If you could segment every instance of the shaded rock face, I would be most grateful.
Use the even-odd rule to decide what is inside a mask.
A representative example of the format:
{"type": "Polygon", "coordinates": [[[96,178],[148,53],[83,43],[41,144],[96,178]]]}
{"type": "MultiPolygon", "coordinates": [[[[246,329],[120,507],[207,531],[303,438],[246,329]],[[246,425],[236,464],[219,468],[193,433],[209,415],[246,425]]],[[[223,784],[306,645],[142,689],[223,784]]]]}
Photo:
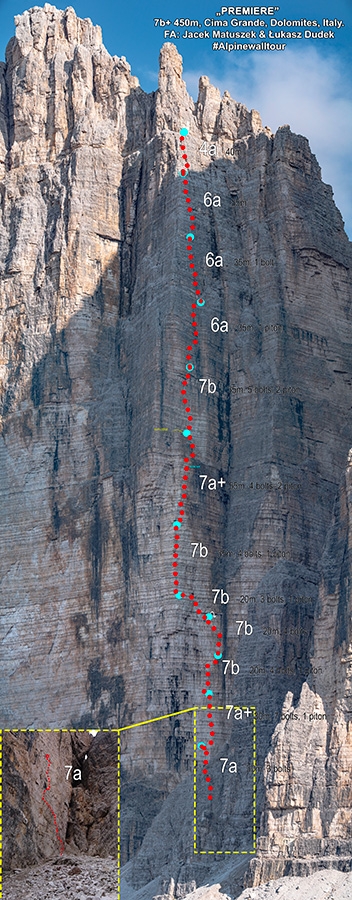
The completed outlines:
{"type": "Polygon", "coordinates": [[[85,852],[91,855],[108,856],[116,856],[117,832],[117,776],[116,771],[117,739],[115,734],[98,734],[93,741],[88,734],[83,741],[80,735],[72,736],[73,752],[73,770],[75,766],[82,772],[82,780],[72,782],[73,785],[66,836],[68,850],[72,852],[85,852]]]}
{"type": "MultiPolygon", "coordinates": [[[[284,126],[273,136],[257,115],[201,78],[197,103],[192,102],[182,78],[182,60],[173,44],[161,48],[158,91],[145,95],[124,58],[111,57],[102,45],[100,28],[47,4],[16,17],[16,32],[0,70],[1,256],[1,425],[0,464],[3,498],[1,509],[1,720],[3,727],[121,727],[202,704],[202,664],[214,654],[210,635],[202,633],[191,606],[174,602],[170,563],[184,447],[179,390],[189,336],[190,285],[184,241],[189,226],[180,177],[179,128],[188,126],[187,149],[197,232],[195,256],[205,308],[199,316],[199,340],[190,390],[199,466],[189,483],[189,505],[183,528],[180,576],[202,603],[212,604],[213,589],[224,589],[231,599],[216,611],[224,637],[224,658],[236,660],[240,674],[223,677],[219,666],[213,677],[215,704],[255,704],[258,716],[258,796],[267,838],[272,832],[269,813],[286,801],[286,787],[274,789],[265,760],[289,759],[303,735],[281,720],[282,710],[323,708],[328,719],[308,728],[302,795],[310,814],[294,816],[294,836],[308,829],[321,841],[322,819],[314,812],[316,767],[324,763],[337,773],[321,791],[324,805],[334,783],[340,785],[333,834],[344,832],[349,799],[345,773],[349,757],[348,693],[338,660],[349,651],[349,599],[347,589],[346,524],[336,525],[339,489],[352,439],[349,419],[351,371],[351,250],[340,215],[306,139],[284,126]],[[226,480],[225,489],[201,491],[198,472],[226,480]],[[191,557],[191,541],[208,546],[207,561],[191,557]],[[215,382],[215,394],[200,393],[199,377],[215,382]],[[228,334],[211,330],[214,317],[228,321],[228,334]],[[206,191],[221,197],[218,209],[203,203],[206,191]],[[252,624],[253,636],[238,634],[238,619],[252,624]],[[223,266],[206,266],[207,253],[223,257],[223,266]],[[324,616],[332,626],[324,637],[324,616]]],[[[125,842],[126,859],[141,845],[140,811],[145,789],[156,817],[155,834],[163,833],[162,802],[170,790],[180,793],[190,776],[188,740],[178,746],[169,722],[151,733],[136,728],[124,760],[131,843],[125,842]],[[131,800],[136,783],[142,786],[136,802],[131,800]]],[[[90,846],[86,831],[76,829],[80,815],[87,830],[93,809],[77,788],[75,815],[66,814],[70,838],[81,851],[90,846]]],[[[247,766],[247,736],[231,724],[219,749],[236,745],[247,766]]],[[[202,816],[202,845],[218,849],[215,821],[202,816]]],[[[231,792],[225,781],[219,795],[225,810],[219,839],[223,840],[231,812],[231,792]]],[[[141,848],[155,877],[155,844],[151,835],[141,848]]],[[[285,812],[277,841],[284,854],[290,826],[285,812]]],[[[251,788],[247,784],[235,815],[248,814],[251,788]]],[[[22,858],[36,859],[33,836],[22,858]]],[[[188,818],[179,852],[190,844],[188,818]]],[[[190,885],[194,876],[188,862],[183,883],[190,885]]],[[[159,844],[164,866],[173,854],[159,844]]],[[[143,864],[132,876],[140,887],[143,864]]],[[[172,878],[181,877],[178,856],[172,878]]]]}

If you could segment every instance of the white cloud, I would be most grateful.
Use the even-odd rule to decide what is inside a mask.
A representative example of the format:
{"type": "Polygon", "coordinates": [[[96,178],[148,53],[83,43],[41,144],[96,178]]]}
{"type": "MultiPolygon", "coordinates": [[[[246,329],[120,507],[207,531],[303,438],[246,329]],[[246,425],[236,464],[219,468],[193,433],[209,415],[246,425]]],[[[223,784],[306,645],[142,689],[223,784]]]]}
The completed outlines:
{"type": "Polygon", "coordinates": [[[352,104],[350,87],[342,61],[332,54],[321,55],[314,47],[286,50],[279,54],[258,54],[254,57],[242,59],[239,65],[232,59],[226,62],[220,79],[215,72],[184,72],[184,78],[191,94],[196,99],[198,92],[198,79],[200,74],[207,74],[212,82],[222,91],[226,89],[238,101],[259,111],[264,125],[269,125],[274,132],[281,124],[289,124],[292,130],[307,137],[322,169],[323,180],[332,185],[335,201],[346,223],[346,231],[352,236],[352,212],[350,150],[352,143],[352,104]]]}

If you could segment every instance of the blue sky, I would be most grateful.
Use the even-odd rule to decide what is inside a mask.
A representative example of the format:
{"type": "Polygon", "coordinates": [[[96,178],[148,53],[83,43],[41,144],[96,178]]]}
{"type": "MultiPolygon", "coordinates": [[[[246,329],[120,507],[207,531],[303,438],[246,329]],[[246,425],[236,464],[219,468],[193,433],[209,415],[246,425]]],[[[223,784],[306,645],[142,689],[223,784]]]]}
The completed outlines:
{"type": "MultiPolygon", "coordinates": [[[[212,50],[212,39],[173,39],[184,60],[184,77],[191,95],[196,98],[199,75],[205,74],[222,90],[228,89],[235,99],[260,112],[263,122],[275,130],[281,124],[290,123],[292,130],[307,136],[322,168],[323,179],[333,187],[336,202],[345,220],[347,233],[352,237],[351,158],[352,134],[352,0],[304,0],[283,2],[272,17],[279,20],[307,18],[322,23],[322,17],[343,20],[344,27],[333,29],[334,39],[311,39],[287,40],[284,52],[232,53],[212,50]]],[[[155,17],[173,20],[182,16],[202,22],[207,17],[216,19],[216,12],[221,10],[221,4],[202,0],[145,2],[130,0],[125,4],[110,0],[78,0],[73,5],[78,15],[102,26],[104,44],[111,54],[124,55],[131,65],[133,74],[138,76],[142,88],[148,92],[157,88],[158,54],[165,37],[163,28],[154,26],[155,17]]],[[[31,5],[19,0],[0,0],[0,58],[5,60],[5,46],[14,32],[13,17],[31,5]]],[[[233,16],[224,13],[220,20],[227,19],[229,23],[233,16]]],[[[186,28],[176,27],[181,36],[186,28]]],[[[262,17],[270,24],[271,15],[262,17]]],[[[200,29],[212,33],[212,27],[200,29]]],[[[228,31],[238,30],[229,24],[228,31]]],[[[281,26],[272,29],[280,32],[281,26]]],[[[304,26],[296,29],[304,32],[304,26]]]]}

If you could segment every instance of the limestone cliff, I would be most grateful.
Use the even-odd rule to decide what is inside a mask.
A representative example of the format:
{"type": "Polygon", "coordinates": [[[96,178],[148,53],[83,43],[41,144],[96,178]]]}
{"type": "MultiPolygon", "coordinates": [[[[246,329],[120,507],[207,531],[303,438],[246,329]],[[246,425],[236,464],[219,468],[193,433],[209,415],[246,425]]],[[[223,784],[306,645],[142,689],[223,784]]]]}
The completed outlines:
{"type": "Polygon", "coordinates": [[[351,767],[352,763],[351,689],[352,662],[351,632],[351,513],[352,455],[350,451],[346,472],[337,497],[320,567],[319,599],[316,608],[312,664],[311,687],[304,682],[298,704],[294,705],[292,694],[286,696],[280,723],[276,727],[265,765],[264,777],[266,790],[258,857],[252,864],[248,882],[254,884],[283,875],[306,875],[323,866],[349,871],[351,867],[352,821],[351,767]]]}
{"type": "MultiPolygon", "coordinates": [[[[200,317],[196,372],[190,387],[197,431],[197,466],[190,480],[190,504],[183,531],[182,575],[203,603],[212,604],[213,589],[223,589],[231,599],[216,611],[224,636],[224,658],[237,660],[239,676],[214,675],[215,705],[256,705],[258,718],[258,811],[268,795],[275,810],[286,801],[288,788],[272,788],[264,769],[287,757],[287,740],[307,742],[301,800],[307,804],[319,767],[329,763],[341,785],[334,830],[344,829],[344,776],[349,732],[336,645],[322,643],[319,616],[331,615],[341,632],[349,615],[347,597],[336,601],[335,584],[345,584],[344,561],[337,560],[326,606],[322,605],[320,561],[327,543],[352,434],[349,417],[351,374],[351,248],[332,195],[306,139],[284,126],[274,135],[261,125],[260,117],[201,78],[197,103],[192,102],[182,78],[182,60],[173,44],[161,48],[158,91],[148,96],[140,87],[125,59],[108,55],[98,27],[47,4],[16,17],[16,32],[0,70],[1,188],[0,251],[1,289],[1,431],[1,722],[4,727],[121,727],[202,704],[202,663],[213,652],[210,636],[202,632],[191,605],[175,603],[169,571],[183,449],[179,388],[188,336],[189,279],[183,242],[188,225],[180,177],[179,128],[188,126],[187,146],[197,227],[196,263],[206,308],[200,317]],[[284,712],[316,704],[340,724],[323,747],[322,724],[291,735],[291,722],[278,724],[284,712]],[[198,472],[227,482],[223,489],[201,491],[198,472]],[[207,561],[191,558],[191,542],[202,542],[209,548],[207,561]],[[198,378],[211,378],[217,387],[215,394],[201,394],[198,378]],[[228,334],[211,330],[212,317],[228,321],[228,334]],[[207,191],[222,198],[217,210],[203,203],[207,191]],[[223,267],[206,266],[208,252],[223,256],[223,267]],[[238,619],[250,622],[253,634],[238,633],[238,619]]],[[[194,876],[189,822],[172,838],[172,803],[191,818],[191,725],[176,731],[171,718],[152,731],[135,730],[125,757],[126,796],[132,797],[134,784],[142,785],[155,811],[154,831],[138,833],[136,804],[131,799],[129,826],[141,855],[131,876],[134,885],[161,876],[189,886],[194,876]],[[176,792],[170,808],[161,804],[168,790],[176,792]]],[[[249,781],[235,801],[229,783],[220,778],[218,756],[212,761],[219,799],[213,817],[200,813],[201,846],[222,851],[229,836],[235,849],[252,804],[249,781]]],[[[248,768],[248,735],[224,719],[219,730],[223,748],[235,746],[248,768]]],[[[321,836],[311,801],[314,840],[321,836]]],[[[297,834],[309,826],[295,818],[297,834]]],[[[124,861],[133,853],[126,843],[124,861]]]]}

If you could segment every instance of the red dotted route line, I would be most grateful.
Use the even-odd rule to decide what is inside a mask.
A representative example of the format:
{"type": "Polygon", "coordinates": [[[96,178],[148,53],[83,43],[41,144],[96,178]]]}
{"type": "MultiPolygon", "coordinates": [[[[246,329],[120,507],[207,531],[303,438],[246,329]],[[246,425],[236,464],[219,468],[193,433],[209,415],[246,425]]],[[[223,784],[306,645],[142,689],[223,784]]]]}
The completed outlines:
{"type": "MultiPolygon", "coordinates": [[[[185,512],[184,508],[187,497],[187,486],[190,458],[195,458],[195,445],[192,433],[192,418],[190,403],[187,397],[186,389],[194,366],[192,362],[192,344],[188,344],[187,348],[186,361],[186,373],[185,378],[182,382],[181,397],[187,414],[187,427],[183,433],[189,442],[190,454],[184,457],[184,464],[181,493],[181,499],[178,503],[178,521],[174,523],[175,540],[173,558],[178,560],[180,530],[185,512]]],[[[180,172],[183,177],[184,192],[190,223],[190,232],[186,235],[189,266],[197,302],[193,302],[191,306],[191,324],[193,331],[193,345],[198,345],[198,327],[196,317],[196,307],[204,305],[197,280],[198,274],[195,268],[192,241],[195,237],[190,233],[195,231],[195,218],[189,194],[187,174],[190,167],[187,158],[185,142],[185,135],[181,133],[180,142],[180,148],[182,152],[183,167],[180,172]]],[[[213,799],[211,780],[208,771],[208,758],[210,754],[208,747],[213,746],[215,734],[212,709],[212,703],[208,702],[207,706],[208,712],[209,740],[200,745],[204,757],[203,762],[203,770],[208,790],[208,801],[213,799]]],[[[196,613],[210,626],[212,631],[217,632],[217,627],[211,624],[212,616],[203,612],[192,594],[188,596],[192,602],[196,613]]],[[[211,665],[208,661],[205,665],[205,686],[202,691],[208,698],[212,696],[211,685],[211,665]]],[[[178,564],[175,560],[172,564],[174,583],[174,593],[180,598],[185,598],[186,594],[179,590],[178,571],[178,564]]],[[[214,654],[213,665],[217,665],[221,657],[222,633],[218,631],[217,635],[216,650],[214,654]]]]}
{"type": "Polygon", "coordinates": [[[50,811],[53,817],[56,832],[57,836],[60,846],[60,855],[62,855],[65,848],[64,843],[59,833],[56,815],[54,811],[49,803],[45,797],[45,793],[51,789],[51,785],[49,772],[51,763],[50,756],[48,753],[45,757],[48,763],[45,775],[47,781],[47,785],[44,789],[42,797],[42,801],[46,804],[50,811]]]}

